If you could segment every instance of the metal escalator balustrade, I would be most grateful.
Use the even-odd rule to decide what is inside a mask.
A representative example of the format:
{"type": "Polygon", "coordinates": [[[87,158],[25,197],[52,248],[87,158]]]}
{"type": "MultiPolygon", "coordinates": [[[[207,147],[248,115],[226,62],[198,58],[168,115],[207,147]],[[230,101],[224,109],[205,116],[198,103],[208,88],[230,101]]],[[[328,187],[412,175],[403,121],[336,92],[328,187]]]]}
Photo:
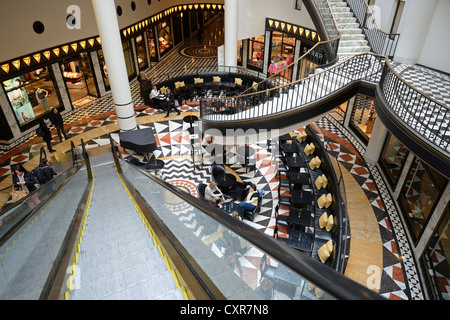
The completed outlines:
{"type": "Polygon", "coordinates": [[[219,209],[211,206],[206,202],[193,197],[184,191],[167,183],[148,173],[142,171],[120,159],[124,179],[132,186],[133,192],[139,196],[141,205],[149,207],[158,229],[162,228],[168,238],[163,241],[172,245],[181,253],[188,269],[192,271],[200,283],[207,286],[212,299],[218,299],[219,294],[223,295],[223,299],[266,299],[260,294],[259,288],[266,278],[271,281],[272,295],[273,299],[318,299],[318,295],[323,299],[381,299],[381,296],[349,279],[320,263],[241,222],[233,218],[219,209]]]}

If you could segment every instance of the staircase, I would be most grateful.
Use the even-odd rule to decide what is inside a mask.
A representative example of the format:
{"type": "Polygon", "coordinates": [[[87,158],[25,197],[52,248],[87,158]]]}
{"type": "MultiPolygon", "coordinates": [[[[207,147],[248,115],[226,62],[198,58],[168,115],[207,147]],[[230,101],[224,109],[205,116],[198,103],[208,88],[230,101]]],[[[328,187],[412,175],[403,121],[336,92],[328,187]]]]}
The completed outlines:
{"type": "Polygon", "coordinates": [[[365,36],[362,32],[357,21],[352,12],[350,12],[350,8],[346,2],[341,0],[329,0],[330,5],[336,20],[339,30],[341,33],[341,38],[339,42],[338,55],[351,55],[361,53],[368,52],[372,49],[368,46],[368,42],[365,38],[365,36]]]}

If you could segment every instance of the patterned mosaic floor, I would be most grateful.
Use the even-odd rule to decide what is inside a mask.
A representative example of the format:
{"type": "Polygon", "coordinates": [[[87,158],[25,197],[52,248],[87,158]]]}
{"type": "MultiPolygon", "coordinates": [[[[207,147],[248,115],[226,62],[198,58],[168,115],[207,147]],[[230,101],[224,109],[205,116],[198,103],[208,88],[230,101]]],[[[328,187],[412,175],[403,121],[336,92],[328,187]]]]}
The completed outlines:
{"type": "MultiPolygon", "coordinates": [[[[380,293],[388,299],[423,299],[413,258],[397,212],[378,168],[364,161],[364,149],[343,126],[339,118],[328,115],[316,122],[333,143],[331,153],[357,180],[372,206],[377,218],[383,243],[383,272],[380,293]]],[[[195,184],[209,181],[210,173],[207,167],[199,171],[189,169],[192,164],[190,160],[179,156],[185,155],[189,148],[189,141],[186,136],[185,125],[180,119],[146,124],[153,128],[158,138],[158,150],[154,152],[157,157],[173,157],[172,161],[167,161],[166,166],[161,172],[162,178],[175,185],[183,186],[196,197],[195,184]]],[[[230,167],[245,181],[255,183],[259,189],[266,190],[266,196],[263,203],[261,212],[253,222],[246,220],[245,222],[269,236],[273,235],[274,220],[273,209],[277,203],[277,192],[278,182],[275,170],[270,161],[271,157],[264,145],[255,145],[257,161],[257,170],[246,173],[244,168],[238,165],[230,167]]],[[[64,116],[69,139],[101,126],[113,123],[117,120],[111,95],[110,95],[83,106],[64,116]]],[[[0,181],[10,177],[10,166],[17,163],[24,163],[39,154],[40,147],[45,145],[40,138],[31,135],[16,142],[9,150],[0,152],[0,181]]],[[[414,84],[422,85],[421,89],[428,93],[433,92],[436,82],[439,89],[434,93],[437,99],[449,103],[448,90],[441,90],[449,82],[450,77],[443,75],[437,78],[427,76],[433,72],[423,67],[397,66],[406,80],[414,84]],[[426,86],[423,81],[434,84],[426,86]]],[[[176,69],[184,68],[188,63],[196,67],[218,64],[215,59],[194,59],[183,56],[175,50],[165,56],[163,62],[149,68],[146,72],[151,78],[168,72],[166,66],[176,69]]],[[[162,112],[145,106],[139,95],[139,89],[136,81],[130,84],[137,118],[162,112]]],[[[255,273],[250,277],[256,277],[259,267],[256,263],[258,255],[254,252],[246,252],[247,256],[243,257],[243,266],[255,273]]],[[[91,147],[110,143],[108,136],[100,136],[87,142],[91,147]]],[[[198,111],[198,106],[192,102],[180,107],[181,111],[198,111]]],[[[53,132],[53,145],[58,143],[57,132],[53,132]]],[[[184,46],[195,46],[197,40],[193,39],[184,46]]],[[[221,39],[213,39],[213,45],[220,44],[221,39]]]]}

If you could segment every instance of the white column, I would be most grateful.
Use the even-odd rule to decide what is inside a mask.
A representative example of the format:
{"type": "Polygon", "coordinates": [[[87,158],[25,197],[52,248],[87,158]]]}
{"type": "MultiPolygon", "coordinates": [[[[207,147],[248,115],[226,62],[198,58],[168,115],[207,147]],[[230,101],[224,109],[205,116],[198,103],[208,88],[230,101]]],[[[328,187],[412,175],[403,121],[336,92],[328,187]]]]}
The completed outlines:
{"type": "Polygon", "coordinates": [[[377,163],[383,147],[384,145],[385,139],[388,132],[387,128],[384,125],[378,116],[375,120],[373,128],[369,142],[367,146],[365,156],[364,155],[365,160],[373,164],[377,163]]]}
{"type": "Polygon", "coordinates": [[[237,7],[237,0],[225,0],[225,11],[224,9],[225,17],[225,29],[224,33],[225,45],[225,66],[237,66],[237,26],[238,22],[237,20],[238,14],[237,7]]]}
{"type": "Polygon", "coordinates": [[[121,131],[130,131],[136,129],[136,120],[134,112],[134,105],[132,99],[126,66],[124,58],[123,50],[114,0],[92,0],[92,3],[95,15],[102,46],[105,62],[108,72],[111,90],[118,120],[119,127],[121,131]]]}
{"type": "Polygon", "coordinates": [[[393,61],[406,64],[413,64],[417,63],[422,51],[437,4],[439,0],[429,0],[425,1],[421,0],[410,0],[406,1],[399,28],[400,36],[393,61]]]}

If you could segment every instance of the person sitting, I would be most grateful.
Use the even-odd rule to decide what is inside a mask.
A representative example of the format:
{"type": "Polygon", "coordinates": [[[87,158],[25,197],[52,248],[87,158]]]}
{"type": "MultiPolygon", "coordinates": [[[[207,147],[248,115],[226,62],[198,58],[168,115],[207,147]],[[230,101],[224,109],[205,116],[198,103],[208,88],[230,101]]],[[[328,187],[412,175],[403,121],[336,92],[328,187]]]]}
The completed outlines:
{"type": "Polygon", "coordinates": [[[212,201],[216,203],[214,204],[220,208],[222,208],[222,204],[225,200],[222,192],[217,187],[217,183],[213,181],[209,183],[209,184],[205,189],[205,197],[211,204],[211,200],[212,201]]]}
{"type": "Polygon", "coordinates": [[[240,220],[243,220],[244,215],[244,211],[247,210],[251,211],[251,210],[255,209],[258,203],[259,193],[256,188],[256,186],[252,182],[249,186],[249,190],[247,195],[244,201],[238,204],[240,208],[240,220]]]}
{"type": "Polygon", "coordinates": [[[176,108],[175,101],[173,95],[173,94],[170,88],[167,88],[166,97],[166,101],[164,102],[167,113],[165,117],[168,117],[171,110],[172,109],[177,112],[178,115],[180,115],[180,113],[179,109],[176,108]]]}
{"type": "Polygon", "coordinates": [[[152,100],[155,107],[161,107],[159,102],[161,101],[158,98],[159,94],[160,96],[160,91],[158,90],[156,86],[152,86],[152,89],[150,95],[152,100]]]}

